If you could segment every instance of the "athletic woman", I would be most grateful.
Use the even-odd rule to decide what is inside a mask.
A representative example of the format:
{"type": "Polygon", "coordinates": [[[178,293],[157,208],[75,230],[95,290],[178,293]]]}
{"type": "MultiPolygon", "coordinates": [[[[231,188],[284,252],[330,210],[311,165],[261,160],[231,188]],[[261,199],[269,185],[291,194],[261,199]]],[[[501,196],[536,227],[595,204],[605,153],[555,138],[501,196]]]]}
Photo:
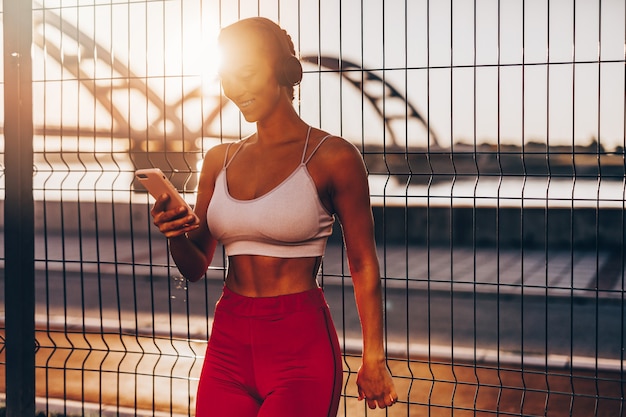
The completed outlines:
{"type": "Polygon", "coordinates": [[[220,76],[224,94],[239,108],[244,118],[256,125],[256,132],[241,141],[216,146],[205,154],[194,212],[190,213],[183,207],[166,211],[167,195],[158,198],[152,210],[153,222],[169,240],[171,254],[181,273],[191,282],[202,278],[213,258],[217,242],[223,244],[228,260],[228,269],[222,295],[216,306],[213,325],[198,388],[196,408],[197,416],[238,417],[336,417],[342,385],[342,362],[338,339],[317,275],[335,217],[341,224],[362,329],[363,355],[357,378],[359,396],[371,408],[392,406],[398,399],[387,365],[384,352],[381,289],[366,171],[360,153],[347,141],[310,126],[300,118],[293,106],[294,87],[302,79],[302,70],[289,35],[272,21],[262,18],[243,19],[221,30],[218,42],[222,55],[220,76]]]}

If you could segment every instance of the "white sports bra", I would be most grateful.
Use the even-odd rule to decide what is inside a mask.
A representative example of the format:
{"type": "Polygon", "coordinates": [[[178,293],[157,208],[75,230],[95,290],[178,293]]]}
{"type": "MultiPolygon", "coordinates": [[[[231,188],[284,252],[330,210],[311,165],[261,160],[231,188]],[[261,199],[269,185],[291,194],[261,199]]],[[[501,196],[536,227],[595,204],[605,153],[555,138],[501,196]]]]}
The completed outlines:
{"type": "Polygon", "coordinates": [[[216,178],[215,189],[207,210],[207,223],[212,236],[222,243],[228,256],[244,254],[249,255],[260,255],[285,258],[323,256],[328,237],[332,232],[334,216],[327,211],[320,201],[316,186],[307,169],[307,163],[322,144],[330,135],[324,137],[309,156],[305,159],[311,128],[309,127],[300,164],[289,176],[273,189],[262,196],[249,200],[234,199],[229,193],[226,173],[229,165],[243,146],[239,145],[229,162],[227,148],[223,167],[216,178]]]}

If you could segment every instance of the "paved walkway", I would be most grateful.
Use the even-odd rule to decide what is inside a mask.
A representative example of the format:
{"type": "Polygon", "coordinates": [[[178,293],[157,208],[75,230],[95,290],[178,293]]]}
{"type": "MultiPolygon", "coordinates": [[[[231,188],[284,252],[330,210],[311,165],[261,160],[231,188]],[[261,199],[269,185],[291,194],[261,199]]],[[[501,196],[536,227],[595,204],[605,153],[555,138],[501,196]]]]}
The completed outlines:
{"type": "MultiPolygon", "coordinates": [[[[624,261],[620,253],[606,250],[533,250],[459,247],[453,248],[387,245],[378,247],[382,275],[387,286],[398,288],[441,290],[446,291],[576,297],[621,298],[626,287],[624,261]]],[[[176,270],[168,259],[165,239],[156,232],[151,237],[140,235],[133,238],[128,236],[57,234],[36,237],[36,269],[59,270],[89,273],[171,276],[176,274],[176,270]]],[[[350,275],[342,247],[330,244],[324,260],[323,274],[332,279],[350,275]]],[[[223,263],[218,251],[208,277],[222,279],[223,263]]],[[[5,244],[2,239],[0,248],[5,244]]]]}
{"type": "MultiPolygon", "coordinates": [[[[386,246],[378,248],[382,276],[386,278],[386,285],[397,288],[426,289],[459,292],[497,293],[504,294],[575,297],[622,298],[625,286],[623,260],[620,254],[607,251],[580,251],[554,250],[550,251],[484,248],[440,248],[386,246]]],[[[347,271],[345,259],[340,248],[332,247],[326,252],[324,273],[339,274],[343,271],[347,271]]]]}

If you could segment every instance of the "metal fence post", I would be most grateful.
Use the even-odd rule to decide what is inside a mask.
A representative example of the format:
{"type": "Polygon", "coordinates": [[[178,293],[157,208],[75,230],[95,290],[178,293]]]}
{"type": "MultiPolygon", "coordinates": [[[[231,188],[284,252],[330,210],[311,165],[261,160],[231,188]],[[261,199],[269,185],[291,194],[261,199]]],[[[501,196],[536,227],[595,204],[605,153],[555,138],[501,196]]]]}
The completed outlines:
{"type": "Polygon", "coordinates": [[[5,207],[5,259],[6,363],[6,416],[11,417],[26,417],[35,415],[35,347],[34,300],[34,212],[33,189],[33,130],[32,107],[32,60],[31,56],[32,34],[32,2],[20,0],[3,0],[4,70],[5,207]]]}

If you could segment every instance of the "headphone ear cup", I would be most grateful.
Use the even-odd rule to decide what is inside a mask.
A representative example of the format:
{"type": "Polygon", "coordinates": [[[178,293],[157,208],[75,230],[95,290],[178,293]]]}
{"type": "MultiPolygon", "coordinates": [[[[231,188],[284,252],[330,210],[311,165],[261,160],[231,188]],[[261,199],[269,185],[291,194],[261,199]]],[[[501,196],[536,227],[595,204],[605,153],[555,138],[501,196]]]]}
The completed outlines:
{"type": "Polygon", "coordinates": [[[301,82],[303,74],[302,66],[300,62],[296,57],[292,56],[288,56],[282,61],[278,67],[278,72],[277,77],[280,84],[284,86],[293,86],[297,85],[301,82]]]}

